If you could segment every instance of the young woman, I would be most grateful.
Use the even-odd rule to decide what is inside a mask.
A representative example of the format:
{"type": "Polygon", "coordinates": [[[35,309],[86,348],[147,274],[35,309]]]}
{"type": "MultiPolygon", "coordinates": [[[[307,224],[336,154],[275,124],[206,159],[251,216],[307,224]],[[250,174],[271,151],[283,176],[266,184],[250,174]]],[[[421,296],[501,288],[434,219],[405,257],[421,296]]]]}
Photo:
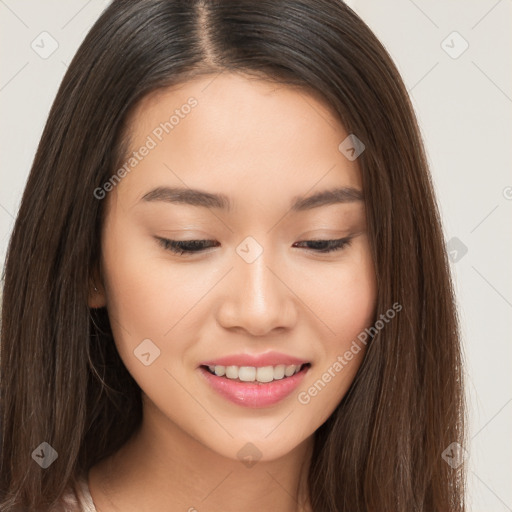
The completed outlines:
{"type": "Polygon", "coordinates": [[[69,68],[55,100],[35,158],[12,235],[5,268],[1,344],[1,448],[0,507],[2,511],[121,511],[424,512],[464,511],[464,466],[447,463],[444,450],[464,444],[461,355],[456,314],[441,226],[419,130],[404,84],[387,51],[354,12],[339,0],[193,0],[114,0],[90,31],[69,68]]]}

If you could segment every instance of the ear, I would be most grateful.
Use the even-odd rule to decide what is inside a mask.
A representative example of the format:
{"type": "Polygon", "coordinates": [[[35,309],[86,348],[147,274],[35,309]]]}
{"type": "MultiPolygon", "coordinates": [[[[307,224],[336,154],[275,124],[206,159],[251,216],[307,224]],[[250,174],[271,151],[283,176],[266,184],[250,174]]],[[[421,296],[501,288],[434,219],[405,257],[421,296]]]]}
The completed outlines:
{"type": "Polygon", "coordinates": [[[101,308],[106,306],[106,297],[105,290],[103,284],[103,280],[101,276],[101,272],[96,268],[93,272],[92,279],[89,284],[88,305],[89,307],[94,309],[101,308]]]}

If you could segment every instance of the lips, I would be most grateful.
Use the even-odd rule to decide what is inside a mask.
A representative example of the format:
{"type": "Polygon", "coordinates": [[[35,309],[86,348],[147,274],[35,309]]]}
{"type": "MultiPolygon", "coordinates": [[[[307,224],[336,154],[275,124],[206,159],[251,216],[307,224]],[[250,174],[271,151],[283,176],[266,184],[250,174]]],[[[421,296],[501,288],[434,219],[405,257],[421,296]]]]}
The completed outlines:
{"type": "Polygon", "coordinates": [[[300,384],[312,365],[308,360],[275,351],[269,351],[261,354],[237,354],[227,355],[219,358],[202,361],[197,369],[210,388],[226,399],[238,405],[247,407],[262,408],[276,405],[290,395],[300,384]]]}
{"type": "Polygon", "coordinates": [[[297,365],[299,366],[308,363],[309,360],[297,358],[297,357],[273,351],[270,351],[265,353],[256,355],[248,354],[238,354],[228,355],[220,358],[208,360],[201,362],[199,366],[227,366],[250,367],[259,367],[285,365],[297,365]]]}
{"type": "Polygon", "coordinates": [[[207,368],[200,366],[198,369],[200,375],[211,389],[227,400],[239,406],[254,408],[262,408],[274,406],[285,399],[294,392],[304,379],[310,369],[310,365],[306,364],[298,372],[291,376],[278,380],[273,380],[267,383],[253,382],[244,382],[237,380],[232,380],[223,376],[218,376],[210,372],[207,368]]]}

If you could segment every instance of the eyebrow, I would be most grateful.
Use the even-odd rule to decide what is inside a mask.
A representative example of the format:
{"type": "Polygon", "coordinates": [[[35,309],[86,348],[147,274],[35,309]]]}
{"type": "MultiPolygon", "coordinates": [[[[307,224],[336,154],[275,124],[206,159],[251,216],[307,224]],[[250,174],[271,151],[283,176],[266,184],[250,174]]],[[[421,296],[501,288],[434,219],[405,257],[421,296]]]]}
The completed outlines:
{"type": "MultiPolygon", "coordinates": [[[[217,193],[211,193],[204,191],[190,188],[168,187],[157,187],[144,195],[138,202],[153,202],[160,201],[175,204],[184,204],[212,209],[217,209],[231,211],[233,206],[229,197],[223,194],[217,193]]],[[[327,205],[363,201],[364,196],[361,190],[351,187],[339,187],[318,192],[308,197],[298,196],[293,197],[290,209],[295,212],[300,212],[327,205]]]]}

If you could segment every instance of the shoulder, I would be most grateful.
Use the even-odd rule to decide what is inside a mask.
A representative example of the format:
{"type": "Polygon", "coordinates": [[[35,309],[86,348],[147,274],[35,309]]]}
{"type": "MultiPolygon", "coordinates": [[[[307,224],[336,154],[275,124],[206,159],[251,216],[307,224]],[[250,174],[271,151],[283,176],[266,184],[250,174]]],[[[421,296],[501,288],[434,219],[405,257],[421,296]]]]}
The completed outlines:
{"type": "Polygon", "coordinates": [[[97,512],[88,488],[87,479],[84,475],[81,475],[75,485],[69,486],[61,497],[56,505],[51,512],[97,512]]]}
{"type": "Polygon", "coordinates": [[[82,512],[77,495],[74,488],[68,487],[65,492],[60,498],[58,502],[51,510],[51,512],[82,512]]]}

